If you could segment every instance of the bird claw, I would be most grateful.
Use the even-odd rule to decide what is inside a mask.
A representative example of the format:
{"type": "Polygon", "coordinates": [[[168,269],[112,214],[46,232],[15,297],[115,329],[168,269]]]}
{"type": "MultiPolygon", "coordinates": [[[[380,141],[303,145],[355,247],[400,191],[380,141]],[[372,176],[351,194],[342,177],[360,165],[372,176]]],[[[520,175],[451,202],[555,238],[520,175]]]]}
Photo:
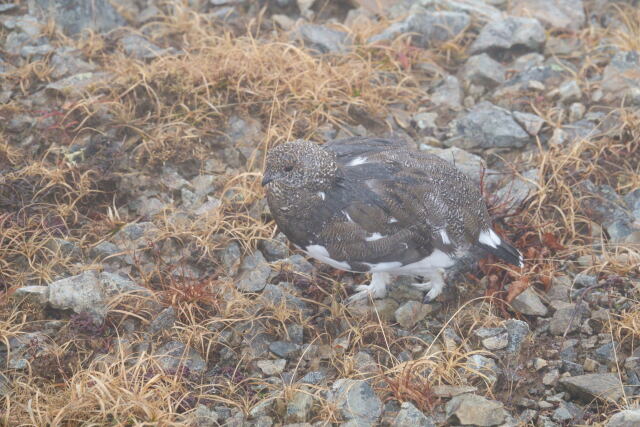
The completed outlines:
{"type": "Polygon", "coordinates": [[[347,299],[347,304],[350,305],[359,302],[371,299],[380,299],[386,297],[386,291],[383,291],[371,285],[360,285],[355,288],[357,292],[348,298],[347,299]]]}

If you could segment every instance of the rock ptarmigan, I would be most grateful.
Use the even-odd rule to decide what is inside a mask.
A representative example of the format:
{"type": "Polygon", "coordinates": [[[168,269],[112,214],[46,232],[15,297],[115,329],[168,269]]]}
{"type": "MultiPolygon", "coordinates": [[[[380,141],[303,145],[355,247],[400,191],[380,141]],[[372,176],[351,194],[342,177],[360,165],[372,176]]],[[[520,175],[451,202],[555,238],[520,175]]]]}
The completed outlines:
{"type": "Polygon", "coordinates": [[[299,140],[279,145],[268,152],[263,180],[271,213],[279,228],[291,242],[310,256],[335,268],[353,272],[372,273],[371,284],[358,286],[350,302],[368,298],[383,298],[392,275],[424,276],[429,282],[414,284],[416,288],[426,291],[425,301],[431,301],[440,294],[444,286],[444,271],[455,264],[456,260],[479,248],[517,266],[523,267],[523,258],[520,252],[503,239],[493,230],[487,209],[477,185],[450,163],[436,156],[412,150],[401,140],[356,137],[328,142],[321,146],[307,141],[299,140]]]}

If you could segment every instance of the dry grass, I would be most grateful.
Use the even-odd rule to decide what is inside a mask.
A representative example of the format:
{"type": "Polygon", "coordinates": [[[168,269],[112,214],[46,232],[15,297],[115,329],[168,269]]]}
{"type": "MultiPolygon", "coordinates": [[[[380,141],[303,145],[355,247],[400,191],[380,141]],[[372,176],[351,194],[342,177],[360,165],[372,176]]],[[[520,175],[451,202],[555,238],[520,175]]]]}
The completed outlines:
{"type": "MultiPolygon", "coordinates": [[[[234,240],[247,252],[274,235],[274,225],[264,219],[260,173],[267,148],[294,138],[322,140],[320,129],[329,124],[347,131],[364,119],[378,134],[389,130],[384,121],[395,104],[403,104],[412,112],[426,97],[423,83],[435,77],[415,65],[426,61],[450,72],[464,59],[471,33],[432,49],[419,51],[400,39],[386,47],[358,44],[352,53],[336,56],[318,56],[288,42],[284,35],[264,33],[260,20],[248,23],[247,31],[225,32],[204,17],[179,8],[161,26],[147,25],[155,43],[180,48],[182,53],[149,62],[136,61],[111,50],[113,40],[93,33],[77,42],[47,29],[58,45],[72,45],[113,74],[111,79],[75,99],[34,112],[13,101],[0,107],[1,119],[25,113],[40,117],[35,127],[16,137],[0,129],[0,341],[10,348],[10,340],[44,328],[49,317],[36,307],[9,299],[17,287],[44,283],[96,267],[87,253],[99,243],[111,239],[126,223],[149,219],[158,227],[149,245],[128,253],[141,261],[133,267],[139,284],[153,290],[161,305],[174,307],[177,319],[174,328],[151,337],[138,332],[153,322],[145,300],[125,298],[112,301],[106,325],[90,325],[63,312],[53,342],[27,353],[28,370],[8,370],[13,390],[0,399],[0,425],[183,425],[191,420],[197,403],[220,404],[248,413],[267,398],[275,401],[276,418],[282,418],[287,399],[302,388],[292,381],[266,382],[256,369],[238,334],[250,324],[279,339],[288,339],[288,324],[304,325],[305,342],[314,344],[293,361],[297,374],[323,367],[333,376],[371,378],[383,398],[413,401],[421,409],[430,410],[442,403],[431,391],[437,385],[474,385],[489,396],[503,398],[518,388],[515,383],[496,389],[484,372],[475,372],[466,361],[476,353],[472,330],[499,325],[506,314],[504,286],[547,286],[560,268],[597,273],[603,279],[636,275],[640,249],[631,245],[613,245],[603,236],[594,234],[594,222],[584,213],[576,184],[585,179],[610,186],[621,195],[640,187],[640,115],[631,109],[614,110],[619,126],[569,146],[549,148],[541,145],[521,163],[539,168],[541,179],[524,212],[512,219],[498,200],[496,214],[510,218],[498,224],[519,247],[526,248],[527,265],[523,274],[483,264],[481,270],[488,285],[487,298],[468,297],[443,306],[434,326],[424,322],[407,336],[399,336],[392,323],[375,312],[364,317],[344,307],[343,281],[362,279],[325,274],[293,278],[313,314],[237,291],[218,265],[218,251],[234,240]],[[160,167],[177,164],[197,174],[206,170],[207,160],[223,161],[222,150],[234,140],[226,134],[231,116],[245,117],[261,125],[236,147],[248,161],[246,170],[225,169],[217,192],[221,207],[192,219],[171,202],[150,218],[137,218],[125,206],[136,190],[131,183],[153,187],[160,167]],[[182,370],[171,372],[161,368],[150,350],[174,339],[194,348],[212,368],[224,353],[233,361],[205,378],[182,370]],[[378,365],[373,372],[359,372],[356,361],[358,352],[366,350],[378,365]],[[207,266],[213,272],[203,280],[192,280],[182,269],[188,264],[207,266]],[[577,262],[580,256],[592,256],[595,262],[586,268],[577,262]],[[455,331],[461,340],[452,344],[444,330],[455,331]],[[414,360],[404,363],[397,355],[409,351],[414,360]],[[71,242],[80,252],[70,251],[60,240],[71,242]],[[152,260],[153,269],[145,270],[143,260],[152,260]],[[33,144],[20,144],[24,137],[34,138],[33,144]]],[[[625,346],[635,350],[640,328],[637,291],[611,279],[629,306],[610,322],[609,331],[625,346]]],[[[25,95],[52,78],[47,59],[31,63],[5,76],[25,95]]],[[[620,9],[625,28],[608,34],[612,43],[624,49],[640,49],[640,16],[636,10],[620,9]]],[[[324,384],[302,390],[315,396],[315,421],[337,422],[339,415],[332,403],[323,399],[324,384]]],[[[554,106],[529,105],[553,127],[560,126],[565,118],[554,106]]],[[[362,22],[349,30],[360,43],[376,29],[370,23],[362,22]]],[[[590,64],[574,74],[582,82],[598,65],[590,64]]],[[[477,290],[479,278],[469,276],[463,285],[477,290]]],[[[602,35],[584,33],[587,43],[594,46],[602,35]]]]}

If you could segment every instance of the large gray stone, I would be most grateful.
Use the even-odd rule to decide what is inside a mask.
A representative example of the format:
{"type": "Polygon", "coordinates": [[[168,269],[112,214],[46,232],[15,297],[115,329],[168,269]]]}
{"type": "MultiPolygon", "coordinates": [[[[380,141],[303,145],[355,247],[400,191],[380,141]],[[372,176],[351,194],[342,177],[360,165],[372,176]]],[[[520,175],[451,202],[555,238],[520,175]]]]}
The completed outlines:
{"type": "Polygon", "coordinates": [[[29,0],[29,13],[38,17],[44,21],[53,18],[56,23],[65,34],[70,35],[75,35],[85,30],[92,30],[100,33],[112,30],[125,24],[125,20],[116,10],[108,0],[29,0]]]}
{"type": "Polygon", "coordinates": [[[540,49],[543,45],[546,39],[545,32],[543,27],[538,20],[531,18],[513,17],[509,17],[504,19],[490,22],[484,26],[480,33],[470,48],[470,53],[474,54],[476,53],[508,50],[512,48],[522,48],[535,51],[540,49]]]}
{"type": "Polygon", "coordinates": [[[506,70],[501,64],[493,59],[485,53],[484,53],[470,57],[466,62],[462,70],[462,79],[471,83],[489,88],[491,88],[504,83],[506,70]]]}
{"type": "Polygon", "coordinates": [[[107,313],[106,298],[105,291],[101,285],[97,275],[92,271],[88,271],[78,275],[59,280],[49,284],[49,303],[53,308],[65,310],[71,310],[78,314],[83,313],[89,313],[95,322],[102,323],[107,313]]]}
{"type": "Polygon", "coordinates": [[[623,410],[613,415],[609,420],[606,425],[606,427],[625,427],[636,426],[640,425],[640,409],[630,409],[626,410],[623,410]]]}
{"type": "Polygon", "coordinates": [[[611,103],[618,104],[622,101],[627,105],[640,105],[640,51],[617,52],[603,71],[602,82],[601,88],[604,93],[604,100],[611,103]]]}
{"type": "Polygon", "coordinates": [[[244,259],[240,268],[240,274],[239,279],[236,283],[236,287],[240,290],[246,292],[258,292],[264,289],[267,284],[267,281],[271,272],[271,269],[261,252],[256,250],[256,251],[248,256],[244,259]]]}
{"type": "Polygon", "coordinates": [[[445,141],[446,145],[459,147],[464,149],[479,148],[494,148],[521,147],[529,142],[530,136],[514,119],[509,111],[494,105],[487,101],[483,101],[475,106],[470,112],[455,120],[450,124],[449,139],[445,141]]]}
{"type": "Polygon", "coordinates": [[[623,390],[623,386],[617,374],[613,373],[605,373],[601,374],[597,373],[595,374],[588,374],[577,376],[561,378],[559,382],[563,386],[574,396],[584,401],[589,402],[595,398],[612,401],[617,401],[624,395],[623,390]]]}
{"type": "Polygon", "coordinates": [[[432,305],[424,304],[418,301],[408,301],[401,305],[395,312],[395,320],[405,329],[411,329],[419,322],[425,318],[432,310],[432,305]]]}
{"type": "Polygon", "coordinates": [[[321,25],[313,24],[301,24],[293,34],[294,39],[296,37],[302,39],[306,45],[312,49],[318,50],[321,53],[343,53],[349,50],[351,44],[351,40],[348,33],[321,25]]]}
{"type": "Polygon", "coordinates": [[[490,400],[474,394],[465,394],[453,397],[446,405],[446,413],[449,420],[463,425],[486,426],[493,426],[503,424],[507,416],[507,412],[505,411],[502,403],[494,400],[490,400]]]}
{"type": "Polygon", "coordinates": [[[329,395],[329,401],[336,405],[342,417],[349,421],[353,421],[364,424],[372,424],[376,423],[382,412],[382,403],[366,380],[338,379],[333,385],[329,395]]]}
{"type": "Polygon", "coordinates": [[[435,427],[435,423],[430,417],[426,416],[411,403],[409,402],[403,402],[397,416],[391,424],[392,427],[435,427]]]}
{"type": "Polygon", "coordinates": [[[585,14],[582,0],[515,0],[511,5],[511,14],[518,16],[533,17],[552,27],[570,30],[578,30],[585,24],[585,14]]]}
{"type": "Polygon", "coordinates": [[[470,23],[470,19],[468,15],[464,13],[452,12],[438,12],[421,11],[408,15],[403,21],[393,24],[382,32],[369,38],[368,42],[376,42],[386,40],[390,40],[402,34],[417,33],[414,40],[415,44],[422,47],[427,47],[431,45],[435,42],[441,42],[452,39],[462,32],[470,23]]]}
{"type": "Polygon", "coordinates": [[[158,356],[157,360],[164,370],[176,372],[182,368],[188,369],[189,373],[198,374],[202,374],[205,370],[207,366],[205,361],[196,350],[177,341],[170,341],[153,353],[158,356]]]}

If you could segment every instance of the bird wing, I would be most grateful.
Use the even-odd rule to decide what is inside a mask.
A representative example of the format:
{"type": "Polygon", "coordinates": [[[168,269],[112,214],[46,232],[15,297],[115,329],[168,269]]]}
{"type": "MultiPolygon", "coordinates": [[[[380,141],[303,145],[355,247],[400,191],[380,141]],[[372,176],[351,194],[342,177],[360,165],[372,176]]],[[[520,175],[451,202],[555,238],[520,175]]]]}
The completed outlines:
{"type": "Polygon", "coordinates": [[[438,157],[407,150],[403,145],[390,140],[351,138],[344,143],[332,142],[324,146],[336,153],[340,168],[340,179],[334,189],[328,192],[322,209],[326,209],[325,213],[319,215],[329,219],[319,236],[333,259],[348,259],[352,265],[359,262],[371,264],[402,260],[403,264],[419,261],[437,249],[449,254],[454,253],[458,246],[477,241],[478,224],[489,219],[480,194],[468,178],[451,165],[438,157]]]}

